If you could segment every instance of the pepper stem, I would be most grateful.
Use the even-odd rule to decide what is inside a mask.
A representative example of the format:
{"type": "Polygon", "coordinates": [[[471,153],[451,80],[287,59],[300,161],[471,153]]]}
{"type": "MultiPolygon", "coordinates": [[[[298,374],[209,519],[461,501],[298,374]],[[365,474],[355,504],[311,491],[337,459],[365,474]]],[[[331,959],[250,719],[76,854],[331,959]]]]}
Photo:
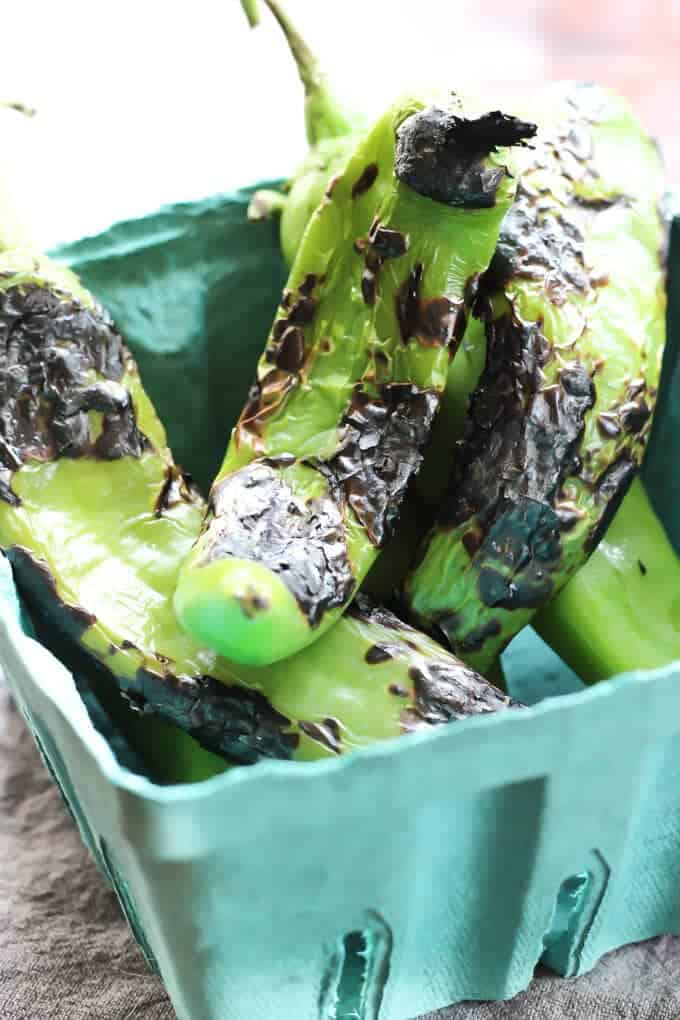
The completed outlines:
{"type": "Polygon", "coordinates": [[[0,101],[0,107],[10,109],[29,117],[35,116],[37,112],[35,108],[31,107],[26,104],[20,102],[6,101],[0,101]]]}
{"type": "Polygon", "coordinates": [[[287,203],[287,196],[281,192],[268,189],[261,189],[255,192],[248,206],[247,215],[248,219],[255,222],[268,219],[273,216],[282,213],[287,203]]]}
{"type": "Polygon", "coordinates": [[[27,203],[22,187],[23,183],[20,146],[13,144],[8,145],[6,135],[13,124],[20,124],[19,117],[33,118],[36,113],[35,109],[21,102],[0,100],[0,134],[0,145],[9,154],[5,164],[0,156],[0,252],[22,247],[31,247],[34,241],[33,231],[30,226],[30,207],[27,203]],[[23,201],[19,198],[24,195],[23,201]]]}
{"type": "Polygon", "coordinates": [[[241,0],[241,5],[250,26],[252,28],[256,27],[260,22],[258,0],[241,0]]]}
{"type": "Polygon", "coordinates": [[[531,621],[541,636],[586,683],[593,683],[631,670],[657,668],[680,658],[680,563],[660,522],[652,508],[641,482],[636,479],[616,514],[605,536],[588,561],[555,599],[531,621]]]}
{"type": "MultiPolygon", "coordinates": [[[[263,0],[282,30],[296,64],[305,91],[305,117],[307,138],[311,147],[325,139],[344,136],[352,131],[352,124],[335,98],[317,58],[283,9],[278,0],[263,0]]],[[[257,0],[241,0],[242,6],[252,28],[259,23],[259,13],[257,0]]]]}

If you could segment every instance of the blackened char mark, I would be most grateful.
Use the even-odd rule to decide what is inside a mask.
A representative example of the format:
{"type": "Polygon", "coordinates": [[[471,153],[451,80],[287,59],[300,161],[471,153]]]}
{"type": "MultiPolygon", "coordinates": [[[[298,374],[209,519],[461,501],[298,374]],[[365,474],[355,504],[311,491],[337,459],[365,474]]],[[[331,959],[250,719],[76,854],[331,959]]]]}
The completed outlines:
{"type": "Polygon", "coordinates": [[[520,181],[514,205],[505,217],[494,256],[482,282],[482,292],[492,294],[514,278],[531,280],[541,284],[547,298],[555,305],[563,305],[574,291],[584,293],[592,286],[585,260],[585,235],[578,217],[563,211],[558,215],[546,215],[539,210],[535,195],[525,189],[520,181]]]}
{"type": "Polygon", "coordinates": [[[137,426],[133,402],[130,394],[126,392],[117,405],[103,415],[101,432],[92,446],[92,451],[95,457],[104,460],[117,460],[127,456],[139,457],[143,451],[149,444],[137,426]]]}
{"type": "Polygon", "coordinates": [[[620,434],[621,430],[617,415],[612,412],[601,412],[597,419],[597,427],[600,434],[604,439],[609,439],[614,438],[620,434]]]}
{"type": "Polygon", "coordinates": [[[393,696],[401,698],[405,698],[409,696],[409,690],[403,685],[396,682],[388,684],[388,690],[393,696]]]}
{"type": "Polygon", "coordinates": [[[365,593],[359,591],[347,610],[348,615],[362,622],[373,624],[397,631],[403,630],[409,633],[415,633],[412,628],[405,624],[393,613],[384,607],[375,603],[365,593]]]}
{"type": "Polygon", "coordinates": [[[377,293],[377,284],[380,271],[386,260],[399,258],[405,254],[409,246],[409,237],[398,230],[382,226],[377,216],[371,225],[367,238],[360,238],[355,242],[354,247],[356,252],[364,255],[365,267],[361,279],[361,286],[363,301],[371,307],[375,302],[377,293]]]}
{"type": "Polygon", "coordinates": [[[304,333],[299,327],[289,326],[282,335],[278,349],[275,353],[275,361],[278,368],[291,373],[298,373],[304,363],[305,353],[305,344],[304,333]]]}
{"type": "Polygon", "coordinates": [[[257,439],[261,437],[265,421],[279,409],[289,393],[297,384],[297,374],[277,367],[271,370],[261,379],[256,381],[250,388],[247,401],[239,419],[236,432],[238,446],[238,436],[242,430],[250,433],[257,439]]]}
{"type": "MultiPolygon", "coordinates": [[[[16,450],[0,435],[0,498],[14,507],[21,504],[21,499],[11,490],[11,483],[13,474],[22,466],[22,462],[16,450]]],[[[2,426],[0,423],[0,431],[2,426]]]]}
{"type": "Polygon", "coordinates": [[[287,318],[289,324],[296,325],[307,325],[311,323],[315,315],[317,303],[315,299],[309,296],[301,296],[289,310],[287,318]]]}
{"type": "Polygon", "coordinates": [[[21,546],[11,546],[6,551],[7,557],[12,565],[16,584],[22,596],[58,629],[76,641],[96,622],[96,616],[85,607],[66,603],[59,594],[56,581],[46,563],[36,558],[32,552],[21,546]]]}
{"type": "Polygon", "coordinates": [[[101,309],[90,310],[70,299],[39,285],[13,286],[0,293],[0,498],[16,504],[10,487],[12,474],[28,460],[50,461],[63,457],[91,456],[114,460],[127,456],[138,457],[149,443],[138,428],[131,394],[121,381],[127,366],[132,366],[131,358],[113,324],[101,309]],[[96,440],[91,433],[89,411],[102,414],[102,430],[96,440]]]}
{"type": "Polygon", "coordinates": [[[450,205],[474,208],[491,207],[495,204],[497,189],[508,171],[503,167],[489,165],[485,158],[500,146],[520,145],[536,134],[536,126],[498,112],[492,112],[475,119],[467,119],[436,107],[431,107],[407,118],[397,131],[395,172],[398,179],[423,196],[450,205]]]}
{"type": "Polygon", "coordinates": [[[417,728],[417,722],[431,726],[463,719],[472,715],[483,714],[510,707],[522,707],[490,684],[479,674],[452,656],[440,659],[431,659],[419,666],[409,669],[409,677],[413,684],[414,707],[402,715],[402,725],[409,729],[417,728]]]}
{"type": "Polygon", "coordinates": [[[384,227],[376,218],[368,236],[367,258],[376,257],[384,260],[398,258],[404,255],[409,247],[409,236],[396,229],[384,227]],[[370,249],[370,257],[368,254],[370,249]]]}
{"type": "Polygon", "coordinates": [[[630,453],[624,453],[606,469],[596,483],[593,492],[593,496],[600,513],[597,522],[585,544],[586,555],[590,555],[596,548],[605,535],[610,524],[621,504],[637,472],[638,466],[630,453]]]}
{"type": "Polygon", "coordinates": [[[191,476],[183,473],[175,464],[166,467],[164,480],[155,505],[155,517],[161,517],[169,510],[182,503],[193,504],[201,500],[198,491],[194,488],[191,476]]]}
{"type": "Polygon", "coordinates": [[[329,716],[321,722],[312,722],[301,720],[298,723],[300,730],[309,737],[323,746],[328,750],[335,754],[342,753],[341,729],[338,720],[329,716]]]}
{"type": "Polygon", "coordinates": [[[252,764],[263,758],[290,759],[299,743],[299,735],[291,730],[291,721],[275,709],[264,695],[257,691],[237,684],[226,684],[209,675],[178,675],[168,672],[161,674],[146,668],[139,668],[133,681],[122,676],[117,682],[124,693],[134,696],[145,712],[156,714],[187,732],[205,748],[230,760],[243,764],[252,764]]]}
{"type": "Polygon", "coordinates": [[[203,565],[225,557],[241,558],[262,564],[279,576],[293,594],[312,627],[318,624],[326,611],[342,605],[351,597],[354,582],[346,544],[340,494],[335,492],[305,502],[296,495],[278,471],[263,462],[254,462],[218,482],[212,489],[203,565]]]}
{"type": "Polygon", "coordinates": [[[651,416],[651,409],[643,396],[635,400],[626,402],[619,408],[619,417],[623,428],[625,432],[637,435],[641,432],[651,416]]]}
{"type": "Polygon", "coordinates": [[[420,293],[423,276],[423,264],[417,263],[410,271],[395,297],[395,309],[400,331],[401,340],[405,345],[413,337],[424,346],[448,346],[452,357],[455,353],[465,330],[466,318],[463,301],[456,303],[444,296],[427,299],[421,298],[420,293]]]}
{"type": "Polygon", "coordinates": [[[340,426],[341,449],[323,468],[342,487],[349,503],[373,544],[379,546],[388,538],[397,522],[401,503],[411,480],[421,466],[423,450],[429,437],[432,421],[440,399],[439,394],[410,385],[393,383],[380,386],[376,397],[368,393],[359,385],[355,388],[349,409],[340,426]]]}
{"type": "Polygon", "coordinates": [[[358,198],[371,188],[377,179],[379,169],[377,163],[370,163],[364,169],[352,187],[351,194],[353,199],[358,198]]]}
{"type": "Polygon", "coordinates": [[[376,270],[364,269],[361,278],[361,292],[364,303],[368,306],[374,306],[377,294],[377,274],[376,270]]]}
{"type": "Polygon", "coordinates": [[[313,273],[308,273],[298,288],[299,293],[304,296],[309,297],[312,295],[319,282],[319,279],[317,275],[313,273]]]}
{"type": "Polygon", "coordinates": [[[577,467],[577,447],[583,431],[585,415],[595,402],[595,389],[589,374],[580,362],[569,363],[561,372],[555,385],[545,386],[543,369],[551,357],[550,345],[536,324],[521,324],[509,315],[487,324],[487,354],[484,372],[472,397],[456,464],[440,521],[457,527],[477,513],[484,520],[491,521],[500,502],[516,503],[522,498],[552,505],[563,481],[577,467]]]}
{"type": "Polygon", "coordinates": [[[393,658],[394,654],[392,649],[384,644],[372,644],[367,650],[364,657],[366,663],[370,665],[379,664],[389,661],[393,658]]]}

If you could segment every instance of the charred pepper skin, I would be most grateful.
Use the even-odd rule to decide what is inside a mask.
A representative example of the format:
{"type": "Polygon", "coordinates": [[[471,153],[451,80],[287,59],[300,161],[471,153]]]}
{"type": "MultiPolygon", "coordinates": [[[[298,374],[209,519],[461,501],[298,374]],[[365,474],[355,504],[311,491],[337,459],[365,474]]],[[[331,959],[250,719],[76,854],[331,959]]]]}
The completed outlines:
{"type": "Polygon", "coordinates": [[[192,747],[167,737],[165,753],[182,757],[163,771],[177,778],[204,775],[223,767],[199,746],[229,762],[251,763],[265,757],[310,759],[338,753],[424,726],[506,706],[508,699],[431,641],[385,612],[360,603],[331,637],[294,660],[263,670],[235,667],[195,641],[178,626],[171,603],[179,566],[200,532],[206,505],[172,460],[161,424],[144,392],[134,362],[112,322],[73,275],[27,250],[0,253],[0,544],[12,563],[19,589],[45,634],[58,634],[69,660],[99,681],[100,690],[119,691],[141,718],[154,714],[196,739],[192,747]]]}
{"type": "Polygon", "coordinates": [[[181,622],[196,637],[232,660],[261,666],[285,658],[318,638],[342,613],[397,522],[400,503],[420,464],[452,357],[464,330],[470,297],[470,283],[490,262],[502,219],[514,196],[515,181],[506,165],[511,155],[495,145],[519,144],[535,131],[532,125],[494,113],[464,118],[457,99],[447,96],[448,107],[412,98],[396,104],[374,126],[310,221],[257,370],[257,376],[212,489],[206,527],[181,574],[174,604],[181,622]],[[434,198],[432,168],[439,161],[434,198]]]}
{"type": "Polygon", "coordinates": [[[448,490],[438,520],[406,585],[406,599],[414,621],[441,636],[467,661],[484,671],[516,632],[555,595],[596,548],[636,472],[649,434],[665,336],[664,250],[666,225],[659,209],[665,188],[659,153],[622,100],[595,86],[572,86],[557,93],[558,121],[549,115],[521,174],[517,201],[505,221],[494,261],[480,284],[477,312],[485,318],[487,356],[480,381],[473,395],[448,490]]]}

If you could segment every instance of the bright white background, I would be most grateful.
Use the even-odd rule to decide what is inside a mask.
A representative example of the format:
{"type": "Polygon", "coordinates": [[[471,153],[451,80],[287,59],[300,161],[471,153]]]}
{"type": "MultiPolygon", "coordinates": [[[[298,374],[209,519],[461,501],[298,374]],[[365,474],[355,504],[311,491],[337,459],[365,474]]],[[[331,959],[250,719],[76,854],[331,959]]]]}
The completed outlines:
{"type": "MultiPolygon", "coordinates": [[[[46,244],[96,230],[112,220],[145,212],[165,202],[201,196],[290,171],[305,150],[300,87],[282,36],[263,5],[261,27],[249,31],[238,0],[0,0],[0,97],[35,104],[40,114],[28,126],[5,116],[0,121],[0,178],[9,177],[30,207],[38,242],[46,244]]],[[[501,106],[507,83],[538,82],[549,76],[598,78],[629,95],[652,130],[664,136],[675,180],[680,176],[680,88],[677,69],[680,49],[680,0],[448,0],[282,0],[345,94],[363,109],[376,110],[415,81],[444,79],[451,88],[491,84],[501,106]]]]}
{"type": "MultiPolygon", "coordinates": [[[[17,161],[17,148],[39,129],[42,150],[34,167],[25,167],[23,186],[31,183],[34,205],[41,203],[39,233],[43,244],[97,229],[109,220],[143,212],[164,202],[207,194],[289,171],[305,150],[300,88],[284,39],[263,4],[261,27],[249,31],[238,0],[11,0],[1,16],[0,97],[24,100],[40,110],[30,132],[13,125],[11,145],[0,137],[0,161],[17,161]]],[[[479,26],[475,2],[430,0],[403,3],[386,0],[287,0],[287,7],[344,91],[363,108],[377,109],[410,83],[443,74],[456,85],[480,73],[480,61],[470,49],[469,33],[479,26]]],[[[486,40],[481,66],[498,76],[536,68],[533,51],[518,39],[510,56],[506,32],[486,40]]]]}

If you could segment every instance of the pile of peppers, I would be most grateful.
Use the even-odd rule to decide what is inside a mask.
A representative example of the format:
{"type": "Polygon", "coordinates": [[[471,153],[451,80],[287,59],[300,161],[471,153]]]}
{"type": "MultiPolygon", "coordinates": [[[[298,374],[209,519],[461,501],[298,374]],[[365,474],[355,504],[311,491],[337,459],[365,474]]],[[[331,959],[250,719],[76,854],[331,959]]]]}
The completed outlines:
{"type": "MultiPolygon", "coordinates": [[[[173,457],[134,360],[109,316],[71,273],[34,250],[0,221],[0,541],[40,636],[70,667],[86,671],[101,699],[162,777],[189,780],[266,758],[312,760],[469,715],[521,707],[504,693],[500,653],[529,621],[587,683],[676,659],[673,590],[680,567],[637,477],[652,423],[665,337],[666,184],[658,151],[621,98],[595,85],[556,84],[501,111],[481,95],[405,93],[372,125],[338,107],[324,73],[276,0],[265,0],[288,39],[304,85],[309,154],[284,192],[257,192],[249,209],[252,220],[279,214],[281,246],[291,272],[219,471],[205,499],[173,457]],[[627,628],[624,643],[607,639],[613,619],[627,628]]],[[[259,16],[256,0],[242,0],[252,24],[259,16]]]]}

